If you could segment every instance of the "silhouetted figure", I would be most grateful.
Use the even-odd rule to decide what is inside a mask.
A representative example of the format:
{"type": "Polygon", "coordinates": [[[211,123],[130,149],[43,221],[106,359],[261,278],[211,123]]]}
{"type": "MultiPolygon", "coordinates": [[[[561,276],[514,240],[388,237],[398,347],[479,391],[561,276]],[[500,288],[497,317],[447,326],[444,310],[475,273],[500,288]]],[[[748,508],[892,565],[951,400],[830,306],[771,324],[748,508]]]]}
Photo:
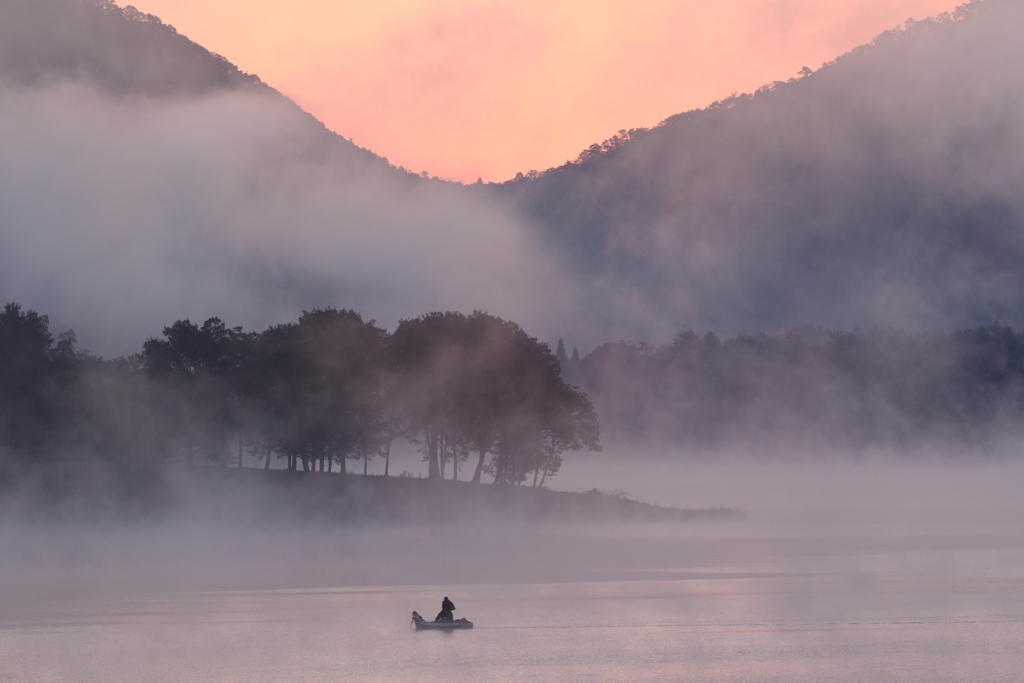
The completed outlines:
{"type": "Polygon", "coordinates": [[[452,613],[455,608],[454,604],[445,596],[442,603],[442,609],[434,620],[438,622],[453,622],[453,615],[452,613]]]}

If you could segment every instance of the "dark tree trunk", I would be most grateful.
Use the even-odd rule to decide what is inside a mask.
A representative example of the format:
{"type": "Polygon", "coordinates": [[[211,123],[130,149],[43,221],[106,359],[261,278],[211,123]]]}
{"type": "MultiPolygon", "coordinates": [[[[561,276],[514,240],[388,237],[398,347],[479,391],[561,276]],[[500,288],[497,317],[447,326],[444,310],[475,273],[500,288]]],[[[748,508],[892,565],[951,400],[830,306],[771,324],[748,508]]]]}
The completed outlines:
{"type": "Polygon", "coordinates": [[[479,459],[473,476],[470,483],[480,483],[481,479],[482,472],[482,468],[484,463],[486,452],[483,448],[479,452],[479,459]]]}
{"type": "Polygon", "coordinates": [[[439,460],[440,478],[444,479],[447,457],[447,439],[442,435],[439,439],[439,460]]]}
{"type": "Polygon", "coordinates": [[[503,483],[505,459],[505,446],[499,441],[494,462],[495,475],[493,485],[499,485],[503,483]]]}
{"type": "Polygon", "coordinates": [[[545,477],[540,479],[540,484],[542,487],[548,469],[553,458],[555,448],[553,441],[550,448],[550,453],[545,455],[535,471],[533,484],[534,488],[538,486],[538,474],[543,470],[545,477]]]}
{"type": "Polygon", "coordinates": [[[440,478],[440,470],[438,464],[438,435],[429,427],[425,430],[428,452],[428,478],[433,479],[440,478]]]}
{"type": "Polygon", "coordinates": [[[385,477],[389,476],[389,468],[390,452],[394,434],[394,409],[390,410],[387,438],[385,444],[385,466],[384,475],[385,477]]]}

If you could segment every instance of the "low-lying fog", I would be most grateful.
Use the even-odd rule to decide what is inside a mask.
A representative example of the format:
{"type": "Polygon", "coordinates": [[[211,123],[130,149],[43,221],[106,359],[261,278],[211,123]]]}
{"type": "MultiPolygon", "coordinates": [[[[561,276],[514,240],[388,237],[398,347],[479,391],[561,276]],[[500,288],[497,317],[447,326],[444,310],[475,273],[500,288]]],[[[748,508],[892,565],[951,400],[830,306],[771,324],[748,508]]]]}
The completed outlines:
{"type": "Polygon", "coordinates": [[[601,489],[626,491],[630,496],[658,504],[692,507],[730,506],[747,511],[751,518],[740,527],[787,535],[827,535],[841,533],[956,533],[964,531],[1024,531],[1024,498],[1020,494],[1024,463],[1011,457],[936,458],[899,456],[890,452],[846,457],[835,456],[820,460],[810,455],[779,459],[770,457],[714,456],[682,462],[665,452],[640,460],[624,457],[620,450],[567,459],[556,485],[574,490],[601,489]]]}
{"type": "MultiPolygon", "coordinates": [[[[467,509],[457,525],[358,525],[349,523],[301,522],[282,513],[280,520],[216,519],[207,506],[186,507],[159,519],[129,523],[6,521],[0,526],[0,599],[6,606],[95,594],[175,591],[263,589],[425,584],[544,583],[743,567],[752,552],[801,539],[813,557],[819,550],[828,556],[827,567],[843,570],[844,551],[876,546],[880,552],[906,555],[931,546],[1020,545],[1024,535],[1024,497],[1019,495],[1024,463],[994,459],[967,463],[870,457],[815,462],[808,458],[756,461],[745,457],[683,462],[663,457],[636,459],[615,451],[569,458],[554,488],[581,491],[596,488],[659,504],[691,508],[726,506],[748,513],[746,521],[631,525],[570,525],[559,523],[500,523],[467,509]]],[[[221,510],[233,506],[220,500],[221,510]]]]}
{"type": "MultiPolygon", "coordinates": [[[[476,510],[464,510],[463,522],[451,525],[307,523],[291,519],[217,519],[200,500],[159,519],[132,523],[8,520],[0,524],[0,680],[148,681],[412,681],[459,680],[670,681],[685,673],[690,681],[1014,681],[1024,621],[1024,498],[1018,494],[1024,463],[1010,459],[959,461],[897,457],[756,459],[740,456],[687,460],[613,451],[568,459],[555,487],[623,491],[651,502],[685,507],[730,506],[748,513],[742,522],[620,524],[500,523],[476,510]],[[414,608],[429,620],[446,594],[477,628],[447,635],[405,630],[414,608]]],[[[410,470],[420,464],[410,452],[391,463],[410,470]]]]}

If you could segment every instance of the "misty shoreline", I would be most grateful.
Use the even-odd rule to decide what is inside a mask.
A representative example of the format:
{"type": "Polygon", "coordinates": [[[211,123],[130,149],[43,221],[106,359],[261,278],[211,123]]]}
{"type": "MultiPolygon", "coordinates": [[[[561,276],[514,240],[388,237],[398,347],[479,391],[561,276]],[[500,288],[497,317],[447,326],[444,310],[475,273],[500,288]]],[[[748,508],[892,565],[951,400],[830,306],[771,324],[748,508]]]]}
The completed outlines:
{"type": "Polygon", "coordinates": [[[598,523],[719,522],[745,520],[746,513],[726,507],[691,509],[658,505],[632,499],[622,492],[604,492],[595,488],[583,493],[522,486],[481,485],[470,482],[411,477],[215,467],[119,470],[98,466],[79,466],[8,479],[0,490],[0,508],[8,517],[57,522],[119,520],[125,522],[184,517],[197,518],[211,522],[280,523],[378,523],[392,525],[523,522],[598,523]]]}

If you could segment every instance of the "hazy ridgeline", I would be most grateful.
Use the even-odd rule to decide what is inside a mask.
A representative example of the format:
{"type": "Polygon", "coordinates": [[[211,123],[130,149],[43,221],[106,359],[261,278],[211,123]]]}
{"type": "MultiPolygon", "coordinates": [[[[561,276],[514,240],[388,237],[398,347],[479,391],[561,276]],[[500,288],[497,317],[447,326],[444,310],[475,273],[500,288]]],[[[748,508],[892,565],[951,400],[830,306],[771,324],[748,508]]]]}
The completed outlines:
{"type": "Polygon", "coordinates": [[[0,79],[12,83],[37,86],[64,80],[81,79],[113,94],[143,94],[155,96],[199,95],[221,89],[260,87],[259,78],[242,73],[237,67],[179,34],[173,27],[163,25],[156,17],[142,13],[132,7],[120,8],[110,0],[3,0],[0,4],[6,20],[0,24],[0,79]]]}
{"type": "Polygon", "coordinates": [[[908,24],[821,66],[698,110],[671,116],[655,128],[630,130],[585,150],[575,162],[507,182],[493,193],[515,202],[568,272],[588,284],[581,301],[590,317],[605,323],[605,339],[667,340],[682,325],[726,334],[776,332],[807,322],[849,329],[855,325],[934,330],[983,325],[997,319],[1020,327],[1024,308],[1024,121],[1024,5],[1014,0],[972,0],[948,15],[908,24]]]}
{"type": "Polygon", "coordinates": [[[634,130],[584,152],[576,162],[504,185],[464,186],[410,174],[329,130],[284,97],[151,17],[87,0],[1,0],[0,5],[0,288],[5,298],[48,313],[61,329],[77,329],[83,346],[108,356],[126,355],[169,320],[220,317],[256,330],[288,320],[295,312],[339,304],[372,312],[385,327],[430,310],[485,310],[520,323],[542,339],[571,338],[584,348],[623,338],[666,344],[681,326],[730,334],[782,331],[798,323],[949,331],[1000,320],[1017,328],[1024,324],[1024,229],[1019,189],[1024,181],[1024,99],[1022,95],[1024,10],[1013,0],[972,1],[953,14],[895,30],[815,71],[675,117],[648,131],[634,130]]]}
{"type": "Polygon", "coordinates": [[[288,99],[149,16],[93,0],[0,0],[0,289],[5,299],[49,314],[57,327],[77,329],[81,345],[109,357],[133,353],[144,339],[172,320],[222,317],[253,330],[288,321],[296,312],[339,304],[374,312],[387,327],[430,310],[487,310],[543,331],[540,320],[564,318],[571,292],[508,209],[474,196],[457,184],[409,173],[333,132],[288,99]],[[547,303],[543,310],[532,304],[542,296],[547,303]]]}

